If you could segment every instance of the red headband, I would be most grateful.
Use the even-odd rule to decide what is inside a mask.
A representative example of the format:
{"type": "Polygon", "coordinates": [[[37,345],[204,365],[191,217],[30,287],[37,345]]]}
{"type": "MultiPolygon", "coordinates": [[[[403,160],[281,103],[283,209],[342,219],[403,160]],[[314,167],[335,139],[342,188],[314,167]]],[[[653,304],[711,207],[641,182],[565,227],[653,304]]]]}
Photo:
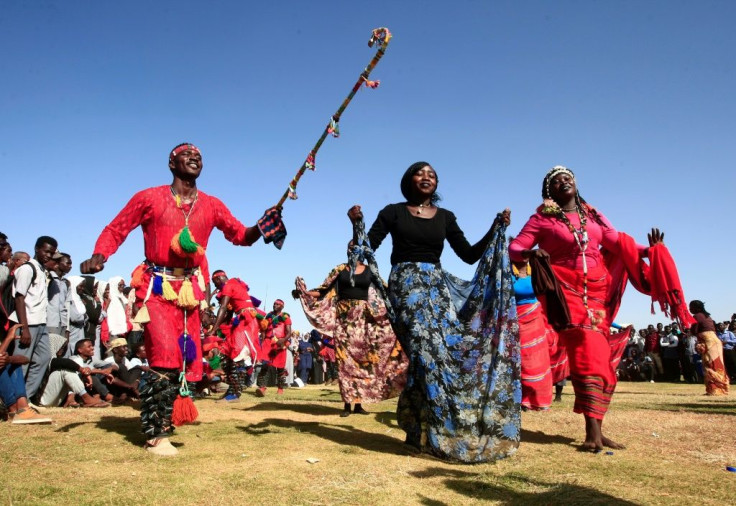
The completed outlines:
{"type": "Polygon", "coordinates": [[[219,276],[223,276],[227,277],[225,271],[221,270],[216,270],[212,275],[212,277],[213,279],[219,276]]]}
{"type": "Polygon", "coordinates": [[[190,150],[195,151],[201,155],[201,151],[194,145],[189,143],[185,143],[173,149],[170,155],[170,159],[174,159],[178,154],[186,150],[190,150]]]}

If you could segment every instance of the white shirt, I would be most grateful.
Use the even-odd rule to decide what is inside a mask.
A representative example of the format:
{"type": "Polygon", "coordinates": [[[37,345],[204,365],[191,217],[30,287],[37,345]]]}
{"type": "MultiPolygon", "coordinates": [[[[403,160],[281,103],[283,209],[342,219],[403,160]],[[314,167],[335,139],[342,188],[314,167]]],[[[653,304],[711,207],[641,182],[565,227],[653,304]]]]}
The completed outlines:
{"type": "MultiPolygon", "coordinates": [[[[46,271],[33,257],[28,263],[16,268],[14,274],[15,278],[13,283],[12,292],[13,297],[19,294],[25,296],[25,303],[27,322],[28,325],[37,325],[46,324],[47,316],[48,297],[46,271]],[[33,273],[33,268],[27,264],[33,264],[36,272],[35,281],[31,284],[33,273]]],[[[10,316],[11,320],[20,323],[15,311],[10,316]]]]}

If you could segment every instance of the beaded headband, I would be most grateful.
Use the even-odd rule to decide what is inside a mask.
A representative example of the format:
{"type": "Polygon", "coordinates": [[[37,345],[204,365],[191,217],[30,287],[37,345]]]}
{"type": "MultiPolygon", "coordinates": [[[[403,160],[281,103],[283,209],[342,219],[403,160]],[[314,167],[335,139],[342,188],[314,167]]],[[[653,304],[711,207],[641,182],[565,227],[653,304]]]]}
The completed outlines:
{"type": "Polygon", "coordinates": [[[544,179],[543,198],[546,199],[550,198],[549,187],[551,180],[557,175],[562,173],[567,174],[576,182],[574,173],[566,167],[559,165],[552,168],[546,175],[544,179]]]}
{"type": "Polygon", "coordinates": [[[190,143],[184,143],[174,148],[170,154],[170,160],[172,160],[179,154],[184,151],[188,150],[192,150],[201,155],[201,151],[197,147],[190,143]]]}

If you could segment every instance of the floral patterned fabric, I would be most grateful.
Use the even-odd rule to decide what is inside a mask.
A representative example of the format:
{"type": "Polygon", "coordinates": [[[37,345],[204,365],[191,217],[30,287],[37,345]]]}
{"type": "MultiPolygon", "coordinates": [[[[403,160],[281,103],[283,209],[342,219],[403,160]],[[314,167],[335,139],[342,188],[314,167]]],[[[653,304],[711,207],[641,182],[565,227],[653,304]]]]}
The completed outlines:
{"type": "Polygon", "coordinates": [[[518,448],[520,436],[521,379],[519,338],[512,278],[505,236],[505,226],[498,225],[471,281],[464,281],[444,271],[439,264],[406,262],[394,265],[389,278],[389,299],[395,313],[394,330],[409,359],[408,381],[398,403],[398,423],[407,434],[407,443],[441,457],[466,462],[485,462],[509,456],[518,448]]]}
{"type": "Polygon", "coordinates": [[[323,297],[315,298],[308,294],[302,278],[297,278],[296,285],[305,314],[312,325],[321,333],[333,337],[335,341],[335,355],[338,365],[338,381],[343,402],[360,402],[364,403],[377,402],[397,395],[405,387],[408,364],[406,357],[402,352],[387,315],[386,306],[374,287],[369,288],[367,300],[339,300],[334,289],[339,273],[347,267],[343,264],[332,270],[319,289],[327,292],[323,297]]]}

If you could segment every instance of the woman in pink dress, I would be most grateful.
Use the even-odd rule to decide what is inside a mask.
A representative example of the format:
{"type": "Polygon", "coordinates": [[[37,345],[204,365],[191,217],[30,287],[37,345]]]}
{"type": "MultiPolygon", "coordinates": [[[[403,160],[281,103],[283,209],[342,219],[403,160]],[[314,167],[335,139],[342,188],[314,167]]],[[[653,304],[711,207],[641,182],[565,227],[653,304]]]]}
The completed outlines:
{"type": "MultiPolygon", "coordinates": [[[[566,347],[575,395],[574,411],[585,415],[586,437],[582,448],[598,451],[605,447],[624,448],[602,434],[602,422],[616,386],[616,374],[612,363],[617,363],[623,348],[611,339],[609,329],[619,306],[624,284],[617,281],[610,271],[605,255],[626,253],[636,261],[648,254],[648,249],[629,241],[627,250],[621,246],[620,235],[602,214],[583,200],[578,193],[574,173],[565,167],[555,166],[544,178],[542,191],[543,203],[530,218],[516,238],[510,243],[509,251],[512,261],[534,260],[550,266],[554,283],[559,285],[561,295],[553,307],[550,295],[541,298],[550,323],[556,324],[561,344],[566,347]],[[560,318],[560,308],[565,308],[569,313],[560,318]]],[[[664,235],[654,228],[649,236],[650,245],[660,244],[664,235]]],[[[532,272],[541,270],[534,266],[532,272]]]]}

